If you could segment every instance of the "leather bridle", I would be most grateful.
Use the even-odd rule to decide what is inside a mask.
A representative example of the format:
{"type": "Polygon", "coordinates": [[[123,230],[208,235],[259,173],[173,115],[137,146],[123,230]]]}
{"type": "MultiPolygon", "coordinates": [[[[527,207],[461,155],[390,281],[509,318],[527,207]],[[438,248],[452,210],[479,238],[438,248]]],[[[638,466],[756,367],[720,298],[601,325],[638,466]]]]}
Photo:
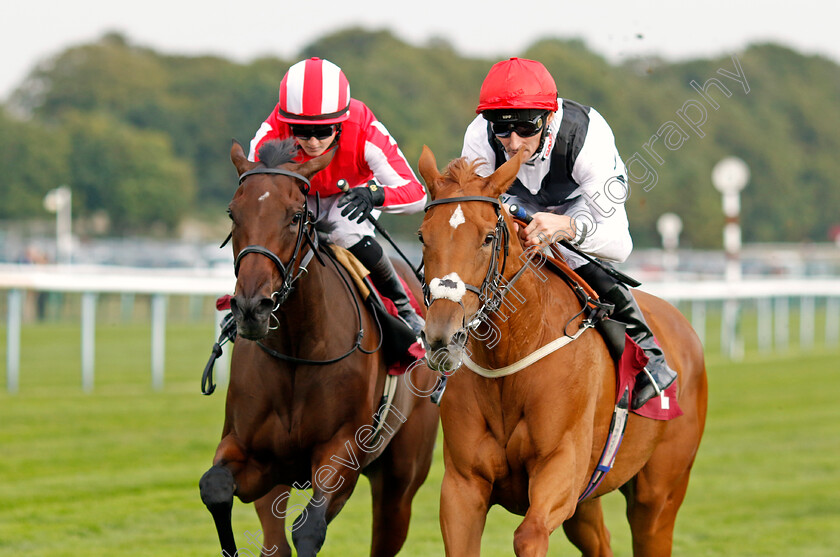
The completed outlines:
{"type": "MultiPolygon", "coordinates": [[[[427,212],[433,207],[446,204],[476,201],[489,203],[493,205],[497,217],[492,247],[493,255],[480,287],[469,284],[464,285],[467,290],[477,295],[482,304],[478,310],[467,319],[465,314],[464,325],[468,328],[475,328],[484,320],[485,316],[498,310],[507,292],[529,266],[525,265],[508,281],[503,277],[509,252],[510,233],[505,221],[501,201],[497,198],[485,196],[459,196],[461,197],[445,198],[431,201],[423,208],[427,212]]],[[[424,280],[423,287],[425,302],[428,308],[437,298],[432,297],[428,284],[424,280]]]]}
{"type": "MultiPolygon", "coordinates": [[[[314,221],[318,219],[308,209],[307,196],[310,186],[309,179],[298,173],[282,168],[256,168],[240,174],[239,179],[240,186],[248,176],[262,174],[284,175],[299,180],[305,184],[302,212],[304,222],[300,223],[294,249],[288,263],[284,263],[274,252],[260,245],[250,245],[240,250],[234,261],[234,271],[237,278],[242,258],[249,254],[257,254],[267,257],[275,266],[280,274],[282,281],[280,288],[271,295],[276,304],[272,311],[278,309],[286,300],[292,291],[294,283],[307,271],[307,266],[317,251],[317,235],[313,230],[314,221]],[[302,248],[304,242],[308,243],[311,249],[305,254],[298,265],[296,270],[293,268],[302,248]]],[[[231,234],[222,245],[223,246],[230,240],[231,234]]]]}

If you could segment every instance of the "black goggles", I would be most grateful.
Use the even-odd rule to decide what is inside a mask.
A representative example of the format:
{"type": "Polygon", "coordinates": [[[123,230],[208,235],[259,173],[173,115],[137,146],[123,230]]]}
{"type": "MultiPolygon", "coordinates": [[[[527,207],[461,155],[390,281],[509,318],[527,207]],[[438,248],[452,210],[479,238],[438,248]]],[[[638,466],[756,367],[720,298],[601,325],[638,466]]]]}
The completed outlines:
{"type": "Polygon", "coordinates": [[[507,138],[514,132],[519,136],[523,138],[533,137],[542,131],[545,121],[544,114],[540,114],[532,120],[524,120],[500,122],[495,122],[491,123],[493,132],[496,137],[507,138]]]}
{"type": "Polygon", "coordinates": [[[313,137],[318,140],[323,140],[333,135],[337,129],[335,124],[308,125],[290,124],[291,130],[294,137],[305,140],[313,137]]]}

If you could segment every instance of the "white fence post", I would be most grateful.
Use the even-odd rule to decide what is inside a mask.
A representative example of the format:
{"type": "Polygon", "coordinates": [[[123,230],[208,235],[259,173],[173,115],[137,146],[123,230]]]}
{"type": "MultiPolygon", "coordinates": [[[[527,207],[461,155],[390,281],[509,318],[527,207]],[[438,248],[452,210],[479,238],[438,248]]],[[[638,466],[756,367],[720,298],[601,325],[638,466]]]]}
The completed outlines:
{"type": "Polygon", "coordinates": [[[759,298],[757,301],[757,331],[759,351],[763,353],[771,352],[772,348],[772,338],[773,334],[772,329],[772,303],[770,298],[759,298]]]}
{"type": "Polygon", "coordinates": [[[699,338],[700,342],[705,345],[706,302],[703,300],[694,300],[692,303],[691,318],[691,322],[694,329],[699,338]]]}
{"type": "Polygon", "coordinates": [[[154,294],[151,299],[151,363],[152,385],[155,390],[163,389],[164,381],[165,349],[166,313],[166,297],[162,294],[154,294]]]}
{"type": "Polygon", "coordinates": [[[81,355],[82,389],[86,392],[92,392],[94,385],[95,347],[95,323],[97,294],[93,292],[84,292],[82,296],[81,319],[81,355]]]}
{"type": "Polygon", "coordinates": [[[775,326],[776,346],[778,351],[784,351],[788,349],[789,345],[789,299],[785,296],[781,296],[775,299],[775,326]]]}
{"type": "Polygon", "coordinates": [[[740,333],[740,305],[737,299],[729,299],[724,301],[721,328],[721,352],[733,359],[739,359],[743,358],[744,352],[743,340],[740,333]]]}
{"type": "Polygon", "coordinates": [[[833,297],[829,296],[826,301],[826,315],[825,342],[826,346],[832,347],[837,345],[840,340],[840,297],[833,297]]]}
{"type": "Polygon", "coordinates": [[[815,333],[815,300],[813,296],[803,296],[800,301],[800,310],[799,314],[800,320],[800,349],[813,349],[815,333]]]}
{"type": "Polygon", "coordinates": [[[8,292],[7,299],[8,300],[6,361],[7,365],[7,391],[10,393],[17,393],[19,388],[20,356],[20,345],[23,298],[23,292],[18,289],[13,289],[8,292]]]}

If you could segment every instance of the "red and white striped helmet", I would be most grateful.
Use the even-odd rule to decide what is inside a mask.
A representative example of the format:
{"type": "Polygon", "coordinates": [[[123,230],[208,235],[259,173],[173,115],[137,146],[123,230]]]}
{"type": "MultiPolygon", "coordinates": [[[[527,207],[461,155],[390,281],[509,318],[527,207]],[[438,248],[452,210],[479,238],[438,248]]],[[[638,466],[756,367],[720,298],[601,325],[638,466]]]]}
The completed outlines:
{"type": "Polygon", "coordinates": [[[329,124],[341,122],[349,118],[350,90],[349,83],[341,68],[329,61],[314,57],[292,65],[282,79],[279,90],[279,119],[285,123],[314,124],[329,124]]]}

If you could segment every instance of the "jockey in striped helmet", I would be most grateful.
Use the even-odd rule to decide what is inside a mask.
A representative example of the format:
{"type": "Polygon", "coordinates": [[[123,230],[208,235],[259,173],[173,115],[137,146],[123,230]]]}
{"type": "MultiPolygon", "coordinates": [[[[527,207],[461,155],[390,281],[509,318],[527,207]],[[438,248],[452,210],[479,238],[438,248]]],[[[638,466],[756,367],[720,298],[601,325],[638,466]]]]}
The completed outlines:
{"type": "Polygon", "coordinates": [[[389,132],[364,103],[351,97],[349,82],[341,69],[329,60],[311,58],[299,62],[290,67],[280,83],[278,103],[252,139],[249,157],[252,161],[259,160],[259,148],[267,141],[294,137],[298,150],[298,161],[304,162],[334,149],[335,153],[329,165],[311,178],[310,195],[319,194],[321,199],[321,219],[333,224],[330,241],[352,252],[370,272],[374,284],[380,293],[393,301],[402,319],[418,334],[424,325],[422,318],[413,310],[409,297],[390,260],[374,237],[375,228],[367,216],[377,217],[381,211],[393,213],[415,213],[423,208],[426,198],[425,190],[389,132]],[[350,187],[346,194],[339,187],[339,181],[345,181],[350,187]]]}

